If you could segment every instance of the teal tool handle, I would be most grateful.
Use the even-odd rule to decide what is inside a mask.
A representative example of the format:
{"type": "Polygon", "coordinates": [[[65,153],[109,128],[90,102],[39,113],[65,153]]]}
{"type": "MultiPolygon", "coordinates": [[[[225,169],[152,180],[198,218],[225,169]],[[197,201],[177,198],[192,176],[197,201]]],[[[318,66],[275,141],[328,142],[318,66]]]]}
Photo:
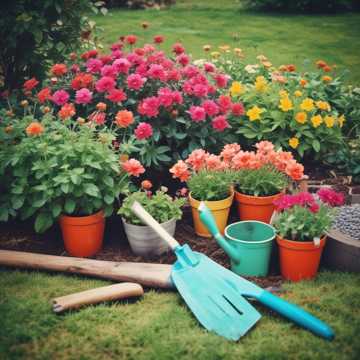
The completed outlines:
{"type": "Polygon", "coordinates": [[[307,312],[299,307],[284,300],[274,295],[269,292],[264,290],[261,294],[257,299],[263,304],[275,311],[279,313],[285,317],[290,319],[299,325],[328,340],[332,340],[335,334],[331,328],[325,323],[307,312]]]}

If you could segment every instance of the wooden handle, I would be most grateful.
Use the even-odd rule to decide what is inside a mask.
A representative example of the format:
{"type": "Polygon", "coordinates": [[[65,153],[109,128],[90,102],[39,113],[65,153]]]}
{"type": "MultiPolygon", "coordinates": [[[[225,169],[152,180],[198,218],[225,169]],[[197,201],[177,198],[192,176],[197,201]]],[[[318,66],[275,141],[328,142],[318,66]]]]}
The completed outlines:
{"type": "Polygon", "coordinates": [[[168,244],[173,251],[180,244],[157,222],[141,205],[141,204],[136,201],[135,201],[131,207],[131,209],[143,222],[149,226],[168,244]]]}
{"type": "Polygon", "coordinates": [[[122,283],[98,288],[80,292],[64,296],[55,298],[52,300],[53,306],[53,312],[60,313],[70,309],[76,309],[86,305],[95,304],[106,301],[112,301],[131,297],[135,297],[142,296],[144,292],[142,287],[138,284],[134,283],[122,283]]]}
{"type": "Polygon", "coordinates": [[[81,258],[47,255],[4,250],[0,250],[0,265],[21,268],[28,268],[40,270],[57,271],[92,276],[112,280],[119,282],[123,281],[140,283],[144,286],[166,288],[175,288],[170,278],[171,272],[171,265],[159,264],[138,263],[105,261],[81,258]]]}

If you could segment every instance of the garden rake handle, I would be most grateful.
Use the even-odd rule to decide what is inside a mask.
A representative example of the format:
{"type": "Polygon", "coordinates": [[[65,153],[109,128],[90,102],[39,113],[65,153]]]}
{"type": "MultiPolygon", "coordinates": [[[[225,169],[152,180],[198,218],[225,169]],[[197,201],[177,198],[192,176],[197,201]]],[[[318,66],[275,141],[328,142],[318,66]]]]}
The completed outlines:
{"type": "Polygon", "coordinates": [[[170,247],[173,250],[180,245],[158,222],[141,206],[141,204],[136,201],[132,204],[131,209],[142,221],[153,229],[170,247]]]}

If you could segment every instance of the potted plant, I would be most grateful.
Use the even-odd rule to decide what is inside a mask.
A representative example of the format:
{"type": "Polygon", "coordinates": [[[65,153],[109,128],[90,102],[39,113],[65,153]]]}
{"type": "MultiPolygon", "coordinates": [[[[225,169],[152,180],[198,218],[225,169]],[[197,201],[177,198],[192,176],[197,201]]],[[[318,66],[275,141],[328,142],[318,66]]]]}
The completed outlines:
{"type": "Polygon", "coordinates": [[[161,225],[170,235],[174,236],[176,225],[176,221],[182,217],[182,212],[181,208],[185,202],[185,198],[173,198],[160,189],[153,194],[149,190],[149,180],[144,187],[144,180],[142,184],[143,189],[132,193],[125,198],[121,207],[118,212],[121,216],[125,231],[131,248],[134,253],[141,256],[160,255],[168,250],[168,245],[162,241],[155,231],[148,226],[144,225],[138,217],[132,212],[131,207],[135,200],[139,202],[161,225]]]}
{"type": "Polygon", "coordinates": [[[185,161],[179,160],[170,170],[174,178],[178,178],[182,181],[186,181],[189,189],[189,201],[191,205],[195,231],[197,235],[205,237],[211,237],[210,233],[200,220],[198,209],[201,201],[205,202],[207,206],[211,209],[220,232],[224,235],[224,230],[227,224],[227,221],[234,194],[232,186],[232,174],[228,171],[228,167],[221,157],[216,155],[210,154],[201,149],[198,149],[193,151],[185,161]]]}
{"type": "Polygon", "coordinates": [[[316,276],[318,269],[322,252],[326,242],[326,232],[330,230],[335,211],[332,207],[336,205],[341,205],[344,199],[343,195],[332,190],[328,189],[320,189],[316,195],[307,192],[303,192],[293,195],[284,195],[275,201],[276,209],[276,215],[273,224],[277,231],[277,242],[279,246],[280,266],[282,276],[286,279],[293,281],[299,281],[303,279],[310,279],[316,276]]]}
{"type": "Polygon", "coordinates": [[[68,118],[58,122],[52,115],[46,114],[40,123],[29,117],[20,120],[15,126],[23,127],[24,136],[7,149],[1,148],[0,159],[6,158],[5,166],[0,169],[2,174],[8,178],[6,196],[0,198],[2,205],[11,216],[19,216],[24,219],[35,215],[35,231],[44,233],[58,218],[60,223],[66,250],[70,255],[82,257],[92,256],[101,248],[106,217],[112,213],[115,200],[121,195],[128,192],[129,174],[137,176],[145,170],[134,158],[120,164],[118,155],[112,144],[114,137],[109,130],[99,130],[94,122],[71,122],[68,118]]]}
{"type": "Polygon", "coordinates": [[[303,166],[295,161],[291,153],[280,151],[275,151],[273,144],[267,141],[261,141],[255,145],[257,151],[244,151],[236,144],[226,145],[222,154],[227,157],[229,165],[233,172],[234,187],[240,220],[255,220],[269,223],[274,210],[274,201],[281,196],[281,195],[292,180],[300,180],[303,176],[303,166]]]}

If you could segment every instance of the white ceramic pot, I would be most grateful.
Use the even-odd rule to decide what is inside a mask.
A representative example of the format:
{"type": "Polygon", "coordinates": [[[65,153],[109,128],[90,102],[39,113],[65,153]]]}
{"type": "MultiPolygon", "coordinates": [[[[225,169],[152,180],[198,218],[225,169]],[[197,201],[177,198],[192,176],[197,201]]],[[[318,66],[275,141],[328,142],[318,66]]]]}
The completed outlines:
{"type": "MultiPolygon", "coordinates": [[[[131,248],[133,252],[137,255],[142,256],[159,255],[169,250],[169,246],[161,239],[153,229],[148,226],[143,226],[126,223],[124,219],[122,218],[123,225],[131,248]]],[[[172,236],[174,236],[176,225],[176,219],[172,219],[160,225],[172,236]]]]}

